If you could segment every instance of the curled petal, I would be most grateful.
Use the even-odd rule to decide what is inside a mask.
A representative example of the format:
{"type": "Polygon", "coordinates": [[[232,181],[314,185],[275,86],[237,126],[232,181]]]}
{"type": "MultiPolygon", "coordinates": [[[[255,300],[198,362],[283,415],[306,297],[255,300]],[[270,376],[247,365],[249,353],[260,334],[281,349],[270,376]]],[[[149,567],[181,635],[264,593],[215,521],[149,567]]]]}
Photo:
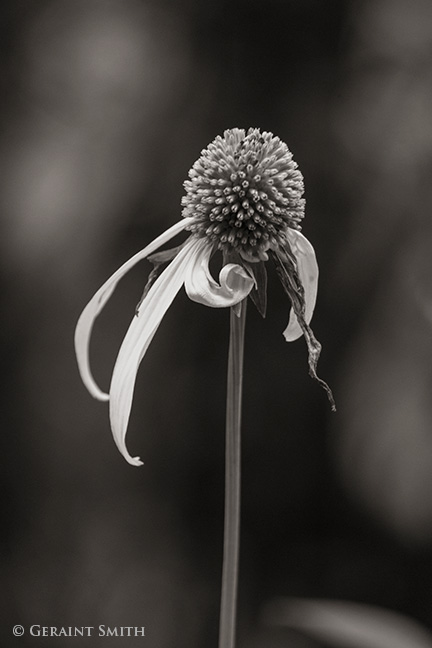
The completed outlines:
{"type": "MultiPolygon", "coordinates": [[[[293,229],[289,229],[288,235],[290,246],[295,258],[297,265],[298,274],[304,289],[304,302],[305,306],[304,319],[308,325],[311,321],[317,297],[318,281],[319,272],[314,249],[308,239],[298,231],[293,229]]],[[[289,321],[287,326],[283,333],[286,341],[293,341],[300,337],[303,332],[293,308],[291,308],[289,321]]]]}
{"type": "Polygon", "coordinates": [[[163,317],[183,284],[185,275],[190,265],[194,263],[194,258],[197,248],[197,239],[191,237],[186,243],[174,259],[153,284],[138,309],[130,325],[119,352],[114,369],[110,389],[110,417],[113,436],[119,451],[130,464],[138,466],[142,464],[138,457],[131,457],[125,445],[125,440],[138,368],[160,324],[163,317]]]}
{"type": "Polygon", "coordinates": [[[253,288],[255,281],[242,266],[232,263],[226,264],[219,273],[219,285],[213,278],[209,269],[209,263],[212,250],[212,245],[205,239],[197,239],[198,249],[193,263],[188,269],[185,279],[185,289],[190,299],[194,301],[210,307],[219,308],[234,306],[245,298],[253,288]]]}
{"type": "Polygon", "coordinates": [[[98,387],[91,373],[89,362],[89,346],[92,329],[96,318],[113,292],[118,282],[135,264],[153,253],[161,246],[187,227],[192,219],[186,217],[168,229],[147,246],[124,263],[99,289],[84,309],[78,321],[75,332],[75,348],[80,375],[91,395],[100,400],[107,401],[110,397],[98,387]]]}

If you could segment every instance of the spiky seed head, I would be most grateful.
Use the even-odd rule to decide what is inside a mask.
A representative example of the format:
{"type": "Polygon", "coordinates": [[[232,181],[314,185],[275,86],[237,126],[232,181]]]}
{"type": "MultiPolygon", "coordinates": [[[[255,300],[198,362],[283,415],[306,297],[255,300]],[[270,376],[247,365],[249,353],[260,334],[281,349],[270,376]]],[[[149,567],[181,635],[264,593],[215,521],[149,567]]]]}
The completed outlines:
{"type": "Polygon", "coordinates": [[[300,223],[304,216],[303,177],[285,143],[271,133],[254,128],[247,130],[236,128],[224,131],[223,137],[219,136],[204,150],[189,172],[189,179],[184,184],[186,195],[182,198],[183,216],[194,218],[188,229],[199,236],[209,238],[222,251],[227,253],[235,251],[249,261],[267,260],[267,250],[283,247],[285,240],[285,234],[288,228],[300,229],[300,223]]]}

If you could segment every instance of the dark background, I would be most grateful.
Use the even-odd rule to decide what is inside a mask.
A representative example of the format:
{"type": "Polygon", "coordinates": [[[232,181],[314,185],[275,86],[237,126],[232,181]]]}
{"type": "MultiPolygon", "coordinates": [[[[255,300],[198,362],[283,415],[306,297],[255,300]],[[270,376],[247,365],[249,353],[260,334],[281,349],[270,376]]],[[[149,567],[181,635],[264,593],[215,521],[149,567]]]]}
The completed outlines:
{"type": "MultiPolygon", "coordinates": [[[[248,310],[244,388],[242,535],[239,611],[239,648],[320,648],[322,644],[298,633],[277,634],[262,622],[262,610],[276,597],[334,598],[387,607],[432,627],[432,284],[431,280],[432,206],[432,4],[427,0],[234,0],[160,0],[6,0],[1,7],[1,133],[0,222],[2,527],[1,564],[5,645],[101,645],[106,640],[12,638],[13,624],[146,626],[147,640],[111,640],[112,645],[145,644],[149,648],[216,647],[222,553],[225,389],[229,313],[194,304],[181,292],[160,327],[139,374],[128,438],[129,451],[145,460],[142,469],[132,468],[120,457],[110,436],[107,408],[90,397],[80,381],[73,353],[73,330],[82,308],[101,283],[124,261],[179,218],[182,183],[201,149],[227,128],[252,126],[273,132],[288,144],[305,178],[307,204],[303,232],[314,245],[320,266],[320,287],[313,328],[323,347],[319,372],[333,387],[339,412],[332,414],[324,393],[308,376],[305,340],[286,345],[281,335],[288,317],[288,301],[274,276],[270,276],[268,317],[263,321],[252,306],[248,310]]],[[[98,381],[106,388],[118,348],[143,288],[150,265],[144,262],[124,279],[95,327],[91,357],[98,381]]]]}

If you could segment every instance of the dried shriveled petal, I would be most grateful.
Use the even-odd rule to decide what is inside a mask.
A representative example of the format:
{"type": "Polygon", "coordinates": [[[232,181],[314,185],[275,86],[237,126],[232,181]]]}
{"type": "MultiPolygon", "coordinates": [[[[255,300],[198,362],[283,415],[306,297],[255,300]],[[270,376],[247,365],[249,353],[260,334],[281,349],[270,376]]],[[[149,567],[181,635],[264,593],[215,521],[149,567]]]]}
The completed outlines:
{"type": "Polygon", "coordinates": [[[209,263],[213,247],[206,239],[198,239],[199,246],[193,261],[188,268],[185,280],[185,289],[190,299],[194,301],[210,307],[219,308],[234,306],[243,300],[250,293],[256,281],[250,276],[244,268],[237,264],[229,263],[223,266],[219,275],[219,285],[213,278],[209,269],[209,263]]]}
{"type": "Polygon", "coordinates": [[[317,375],[317,366],[321,350],[321,345],[316,338],[309,324],[312,317],[316,299],[318,272],[314,250],[310,243],[299,232],[291,233],[283,253],[271,250],[270,253],[275,263],[277,273],[292,305],[289,325],[284,332],[285,340],[290,341],[295,340],[303,334],[307,343],[309,370],[311,376],[325,389],[333,411],[337,410],[330,386],[317,375]]]}
{"type": "Polygon", "coordinates": [[[105,401],[109,400],[109,395],[103,392],[96,383],[91,373],[89,361],[89,343],[94,322],[113,292],[118,282],[136,263],[152,254],[159,248],[188,226],[191,219],[183,219],[171,227],[155,239],[147,246],[124,263],[99,289],[84,309],[78,321],[75,332],[75,347],[78,365],[81,377],[90,394],[100,400],[105,401]]]}

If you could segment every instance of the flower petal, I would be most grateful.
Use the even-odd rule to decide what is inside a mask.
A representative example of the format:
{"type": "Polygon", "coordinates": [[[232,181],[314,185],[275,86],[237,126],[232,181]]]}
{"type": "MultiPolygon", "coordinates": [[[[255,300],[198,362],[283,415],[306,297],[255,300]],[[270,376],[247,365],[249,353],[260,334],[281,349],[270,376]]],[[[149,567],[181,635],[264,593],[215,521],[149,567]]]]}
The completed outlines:
{"type": "Polygon", "coordinates": [[[249,294],[256,282],[241,265],[231,263],[224,265],[219,274],[220,286],[212,276],[209,269],[209,263],[213,247],[209,241],[203,238],[198,240],[198,250],[194,260],[188,269],[185,279],[185,289],[190,299],[204,305],[216,308],[230,307],[242,301],[249,294]]]}
{"type": "Polygon", "coordinates": [[[91,395],[100,400],[107,401],[110,397],[100,389],[94,380],[89,365],[89,343],[94,322],[113,292],[118,282],[136,263],[150,255],[160,247],[180,232],[185,229],[192,219],[187,217],[183,219],[165,231],[147,246],[124,263],[99,289],[84,309],[78,321],[75,332],[75,348],[80,375],[91,395]]]}
{"type": "Polygon", "coordinates": [[[284,332],[285,340],[290,341],[295,340],[303,333],[307,345],[308,355],[309,373],[326,390],[333,411],[337,410],[332,392],[328,384],[317,376],[317,366],[321,350],[321,345],[316,338],[309,324],[311,319],[315,304],[317,291],[318,271],[314,250],[309,242],[297,232],[291,239],[293,243],[291,248],[291,241],[287,241],[285,250],[269,251],[276,267],[276,272],[280,279],[283,287],[291,302],[292,306],[288,327],[284,332]]]}
{"type": "Polygon", "coordinates": [[[184,282],[184,278],[189,266],[194,263],[194,259],[198,248],[198,240],[194,237],[190,237],[178,254],[153,284],[140,306],[130,325],[119,352],[114,369],[110,389],[110,417],[113,436],[119,451],[130,464],[138,466],[142,464],[138,457],[131,457],[125,445],[125,438],[131,409],[133,394],[138,368],[160,324],[162,319],[184,282]]]}
{"type": "MultiPolygon", "coordinates": [[[[289,229],[288,234],[289,242],[297,263],[298,273],[304,289],[305,312],[304,319],[308,325],[311,321],[317,297],[318,281],[319,272],[315,252],[313,247],[307,238],[298,231],[293,229],[289,229]]],[[[304,333],[293,310],[291,308],[289,322],[283,333],[286,341],[293,341],[299,338],[304,333]]]]}

